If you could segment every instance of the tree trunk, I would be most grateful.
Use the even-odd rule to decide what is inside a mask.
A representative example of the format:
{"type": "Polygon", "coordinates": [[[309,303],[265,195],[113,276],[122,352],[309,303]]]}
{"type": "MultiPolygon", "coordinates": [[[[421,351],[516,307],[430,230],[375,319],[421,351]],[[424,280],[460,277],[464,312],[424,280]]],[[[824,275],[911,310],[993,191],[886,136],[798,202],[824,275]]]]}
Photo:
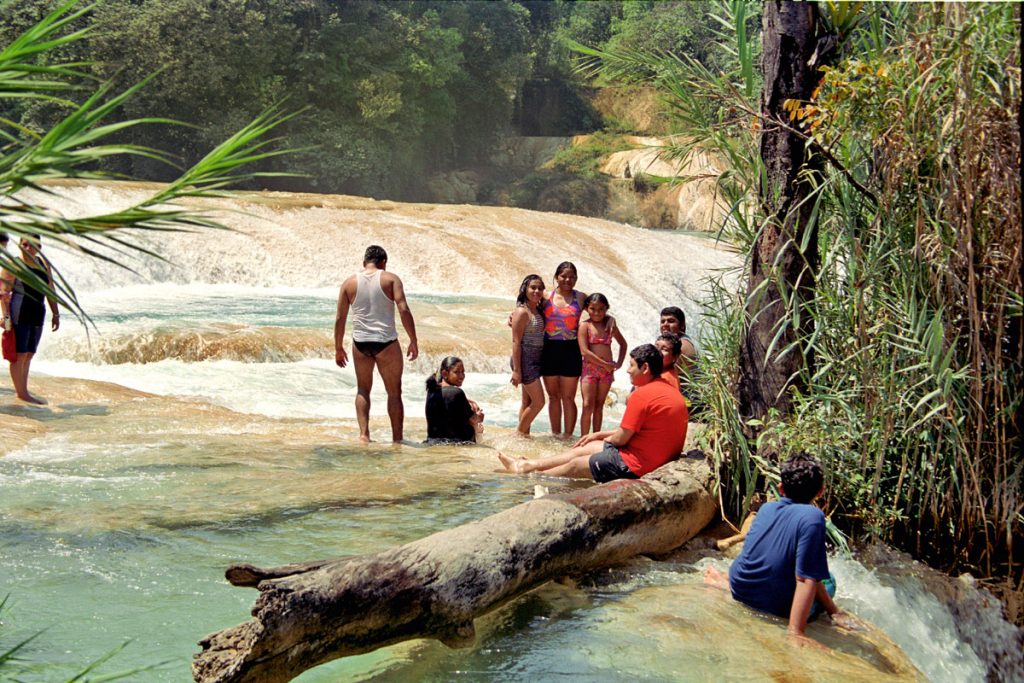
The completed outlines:
{"type": "Polygon", "coordinates": [[[286,681],[319,664],[413,638],[438,638],[452,647],[472,644],[475,618],[549,580],[613,565],[640,554],[663,555],[689,540],[713,519],[717,510],[711,471],[698,451],[671,463],[638,480],[620,480],[581,490],[545,496],[480,520],[377,554],[261,570],[251,566],[242,572],[243,584],[260,575],[279,577],[261,581],[252,620],[203,638],[192,668],[196,682],[256,681],[265,682],[286,681]]]}
{"type": "Polygon", "coordinates": [[[811,190],[806,174],[813,166],[806,163],[804,138],[773,122],[790,123],[784,104],[787,99],[808,101],[818,81],[817,68],[808,64],[816,50],[817,3],[771,0],[763,5],[763,74],[761,155],[766,171],[759,194],[768,219],[753,248],[746,306],[748,325],[740,352],[739,408],[743,417],[762,419],[772,407],[783,413],[790,411],[790,389],[799,370],[811,361],[800,347],[787,348],[810,332],[812,320],[800,307],[812,297],[818,262],[816,226],[811,224],[812,202],[807,200],[811,190]]]}

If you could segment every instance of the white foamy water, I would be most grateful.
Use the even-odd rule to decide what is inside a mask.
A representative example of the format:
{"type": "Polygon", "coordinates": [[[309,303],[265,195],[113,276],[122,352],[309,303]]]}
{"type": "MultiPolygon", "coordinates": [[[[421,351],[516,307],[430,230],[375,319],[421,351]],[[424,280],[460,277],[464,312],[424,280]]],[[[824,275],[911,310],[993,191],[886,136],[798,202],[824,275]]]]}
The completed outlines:
{"type": "MultiPolygon", "coordinates": [[[[68,321],[58,334],[45,334],[33,369],[54,375],[108,381],[142,391],[200,398],[234,410],[272,415],[354,419],[354,371],[334,367],[332,332],[338,285],[360,266],[364,246],[377,242],[389,250],[389,266],[403,278],[417,322],[422,358],[408,367],[403,383],[408,415],[422,415],[423,380],[447,354],[462,357],[468,369],[467,391],[486,408],[491,424],[513,426],[520,393],[508,385],[511,338],[505,320],[523,276],[536,271],[550,284],[557,264],[570,259],[579,267],[579,289],[604,292],[630,346],[654,340],[660,308],[677,304],[688,313],[689,333],[699,339],[701,323],[696,302],[702,280],[716,269],[734,266],[736,258],[706,238],[650,231],[593,219],[491,207],[405,205],[361,199],[272,193],[220,204],[229,210],[218,214],[235,231],[139,235],[138,242],[170,260],[129,259],[133,273],[53,245],[47,247],[51,259],[75,289],[97,328],[89,333],[68,321]],[[297,196],[313,206],[295,207],[297,196]]],[[[129,205],[145,194],[137,185],[114,183],[60,188],[61,199],[46,198],[63,215],[94,214],[129,205]]],[[[385,396],[379,385],[371,395],[372,415],[383,416],[385,396]]],[[[621,368],[611,400],[628,392],[628,378],[621,368]]],[[[613,406],[607,419],[615,419],[621,407],[613,406]]],[[[543,414],[535,428],[545,431],[543,414]]]]}
{"type": "MultiPolygon", "coordinates": [[[[566,259],[578,265],[580,290],[604,293],[630,344],[656,336],[658,311],[666,305],[678,305],[688,313],[690,335],[699,336],[700,320],[696,301],[710,272],[737,265],[737,257],[708,238],[647,230],[601,220],[505,208],[400,204],[356,198],[266,193],[219,204],[230,210],[218,216],[235,231],[139,235],[138,242],[167,257],[169,264],[142,257],[129,261],[137,274],[54,248],[49,254],[66,278],[83,294],[143,284],[228,285],[238,288],[271,288],[282,292],[336,290],[343,279],[360,268],[363,249],[373,243],[384,245],[389,254],[389,267],[401,276],[411,294],[513,298],[524,276],[536,272],[551,286],[556,265],[566,259]]],[[[60,188],[61,199],[45,199],[66,216],[97,213],[128,205],[145,195],[143,190],[127,183],[60,188]]]]}

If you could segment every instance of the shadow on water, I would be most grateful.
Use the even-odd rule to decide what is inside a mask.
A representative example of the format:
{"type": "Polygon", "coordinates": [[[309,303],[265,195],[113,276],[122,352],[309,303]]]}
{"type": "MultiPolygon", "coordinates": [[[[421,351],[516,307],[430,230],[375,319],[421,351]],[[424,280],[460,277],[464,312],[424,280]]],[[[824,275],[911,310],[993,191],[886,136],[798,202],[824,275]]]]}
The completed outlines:
{"type": "MultiPolygon", "coordinates": [[[[109,406],[97,404],[58,404],[52,407],[45,405],[11,404],[9,405],[0,405],[0,414],[3,414],[37,420],[41,422],[49,422],[74,418],[82,416],[97,416],[101,417],[110,415],[109,406]]],[[[8,391],[3,393],[13,396],[13,392],[8,391]]]]}

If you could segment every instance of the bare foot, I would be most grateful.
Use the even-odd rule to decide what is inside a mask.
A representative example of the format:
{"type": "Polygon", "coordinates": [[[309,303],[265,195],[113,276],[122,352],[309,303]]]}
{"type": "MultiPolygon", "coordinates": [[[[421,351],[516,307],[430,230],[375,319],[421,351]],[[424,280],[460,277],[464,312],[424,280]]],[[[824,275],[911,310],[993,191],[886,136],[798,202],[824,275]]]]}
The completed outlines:
{"type": "Polygon", "coordinates": [[[506,472],[515,472],[515,460],[512,458],[499,451],[497,456],[499,460],[504,468],[506,472]]]}
{"type": "Polygon", "coordinates": [[[371,443],[371,438],[367,435],[360,435],[358,438],[359,442],[363,444],[367,444],[371,443]]]}
{"type": "Polygon", "coordinates": [[[36,405],[47,405],[47,401],[44,399],[35,396],[31,394],[26,394],[26,396],[18,396],[19,399],[25,402],[36,405]]]}
{"type": "Polygon", "coordinates": [[[713,566],[708,566],[704,572],[704,580],[705,584],[718,588],[728,588],[728,579],[723,573],[713,566]]]}
{"type": "Polygon", "coordinates": [[[506,472],[518,474],[523,474],[522,466],[525,461],[525,458],[521,458],[515,459],[498,451],[498,457],[506,472]]]}

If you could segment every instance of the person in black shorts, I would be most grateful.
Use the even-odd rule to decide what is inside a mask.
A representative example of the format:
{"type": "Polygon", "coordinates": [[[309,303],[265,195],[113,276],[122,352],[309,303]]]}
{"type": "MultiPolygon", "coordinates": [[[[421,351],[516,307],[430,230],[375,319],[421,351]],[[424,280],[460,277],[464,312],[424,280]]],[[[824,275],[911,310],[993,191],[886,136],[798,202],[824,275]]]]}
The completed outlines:
{"type": "Polygon", "coordinates": [[[9,306],[11,320],[16,339],[16,358],[10,365],[10,373],[17,397],[21,400],[38,405],[46,404],[45,400],[35,396],[28,391],[28,381],[30,366],[43,332],[47,302],[51,310],[52,316],[51,330],[55,332],[59,329],[60,321],[59,311],[56,300],[44,292],[40,285],[45,285],[52,292],[54,287],[51,265],[40,251],[41,239],[38,234],[27,234],[21,238],[20,243],[22,266],[35,276],[34,280],[20,278],[11,283],[9,275],[5,272],[4,288],[11,287],[12,291],[9,306]]]}
{"type": "Polygon", "coordinates": [[[582,356],[577,338],[578,328],[587,295],[574,289],[578,277],[575,265],[570,262],[563,262],[556,267],[554,287],[542,304],[545,327],[544,344],[541,359],[541,374],[547,396],[550,422],[553,435],[568,438],[572,436],[575,430],[578,413],[575,399],[582,370],[582,356]]]}

